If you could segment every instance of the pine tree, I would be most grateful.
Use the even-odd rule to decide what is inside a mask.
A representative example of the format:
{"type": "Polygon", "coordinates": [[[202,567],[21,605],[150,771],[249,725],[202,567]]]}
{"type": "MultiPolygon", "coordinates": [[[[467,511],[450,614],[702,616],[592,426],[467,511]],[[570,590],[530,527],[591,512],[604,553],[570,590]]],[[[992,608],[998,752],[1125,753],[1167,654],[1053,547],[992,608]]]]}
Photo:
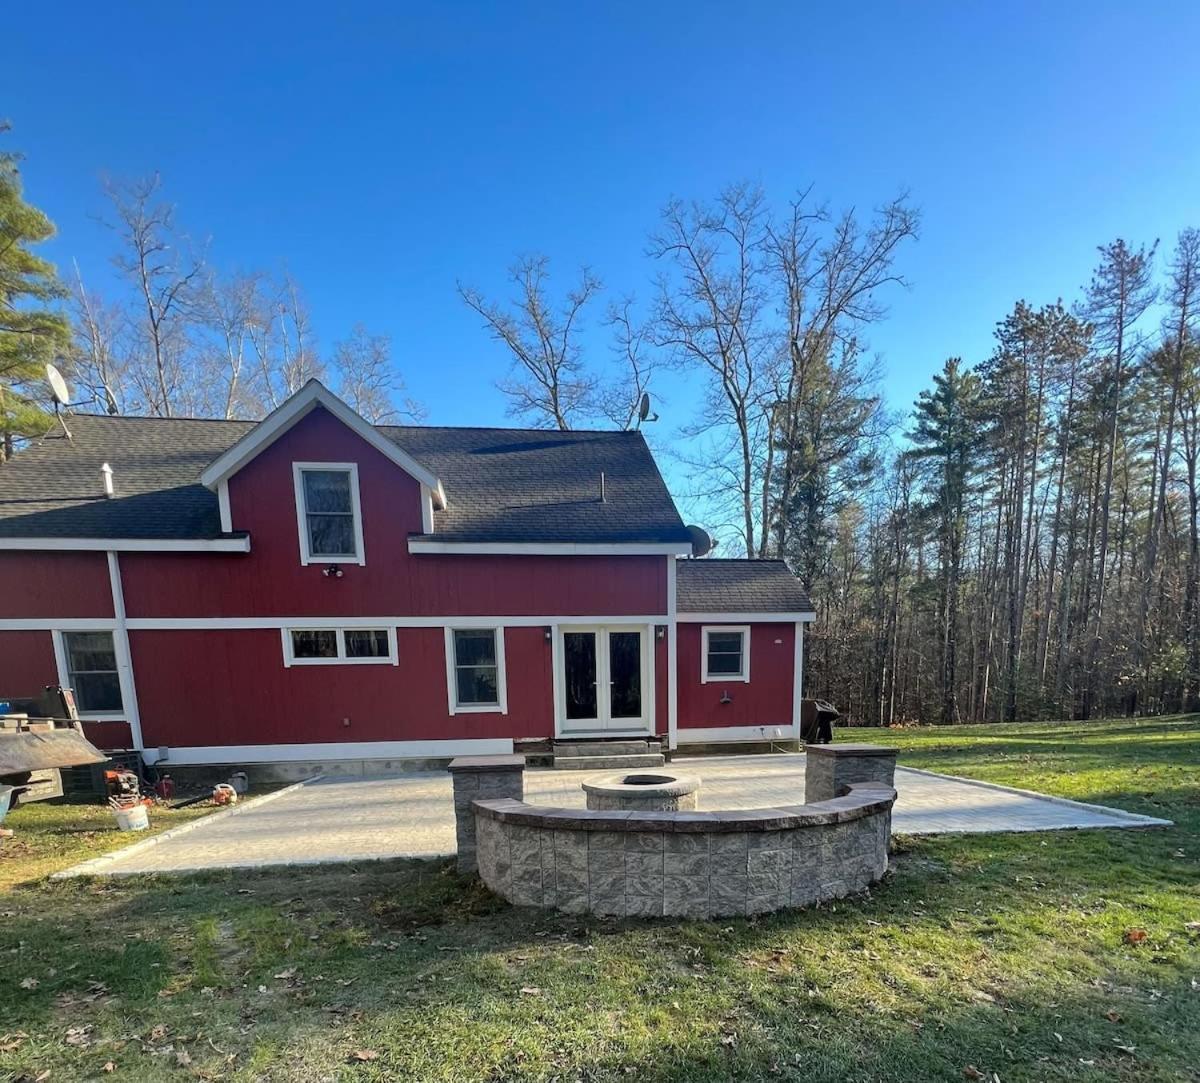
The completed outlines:
{"type": "MultiPolygon", "coordinates": [[[[45,430],[48,416],[38,403],[44,400],[44,365],[68,350],[70,337],[67,319],[49,306],[64,294],[53,265],[32,252],[30,247],[51,238],[55,229],[47,215],[23,200],[18,153],[0,151],[0,463],[10,458],[16,440],[45,430]]],[[[8,129],[8,124],[0,124],[0,134],[8,129]]]]}

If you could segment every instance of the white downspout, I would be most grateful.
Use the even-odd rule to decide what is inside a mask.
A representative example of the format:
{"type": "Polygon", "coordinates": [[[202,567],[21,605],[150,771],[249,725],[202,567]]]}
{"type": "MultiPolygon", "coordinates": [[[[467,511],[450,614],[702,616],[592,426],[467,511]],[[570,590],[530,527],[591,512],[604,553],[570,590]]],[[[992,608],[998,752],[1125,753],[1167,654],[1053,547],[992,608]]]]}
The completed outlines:
{"type": "Polygon", "coordinates": [[[677,659],[677,571],[676,556],[667,555],[667,621],[668,687],[668,747],[672,752],[678,748],[677,659]]]}
{"type": "Polygon", "coordinates": [[[795,625],[793,671],[793,736],[796,741],[800,741],[802,737],[803,668],[803,650],[804,622],[796,621],[795,625]]]}

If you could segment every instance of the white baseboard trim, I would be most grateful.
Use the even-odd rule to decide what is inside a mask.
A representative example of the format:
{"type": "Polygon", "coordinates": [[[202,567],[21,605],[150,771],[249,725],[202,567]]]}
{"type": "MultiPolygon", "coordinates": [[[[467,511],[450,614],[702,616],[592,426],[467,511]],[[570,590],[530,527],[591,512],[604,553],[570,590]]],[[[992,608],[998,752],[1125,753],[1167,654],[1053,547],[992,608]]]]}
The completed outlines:
{"type": "Polygon", "coordinates": [[[241,765],[267,763],[317,761],[443,758],[470,755],[513,754],[513,742],[511,738],[487,739],[357,742],[330,742],[326,743],[169,747],[164,749],[166,756],[160,757],[158,748],[147,748],[143,754],[148,764],[162,763],[167,766],[200,765],[241,765]]]}
{"type": "Polygon", "coordinates": [[[791,724],[782,724],[770,726],[704,727],[688,727],[681,724],[676,732],[679,745],[687,744],[750,741],[794,741],[794,733],[791,724]]]}

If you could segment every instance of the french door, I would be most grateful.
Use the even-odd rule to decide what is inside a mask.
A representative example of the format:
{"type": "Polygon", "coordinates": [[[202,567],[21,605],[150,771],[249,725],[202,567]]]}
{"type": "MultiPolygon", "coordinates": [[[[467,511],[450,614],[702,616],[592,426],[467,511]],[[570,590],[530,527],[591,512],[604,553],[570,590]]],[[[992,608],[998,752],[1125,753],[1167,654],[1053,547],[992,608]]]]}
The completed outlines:
{"type": "Polygon", "coordinates": [[[644,626],[581,627],[565,626],[559,629],[558,673],[560,730],[564,734],[612,734],[648,732],[652,715],[648,632],[644,626]]]}

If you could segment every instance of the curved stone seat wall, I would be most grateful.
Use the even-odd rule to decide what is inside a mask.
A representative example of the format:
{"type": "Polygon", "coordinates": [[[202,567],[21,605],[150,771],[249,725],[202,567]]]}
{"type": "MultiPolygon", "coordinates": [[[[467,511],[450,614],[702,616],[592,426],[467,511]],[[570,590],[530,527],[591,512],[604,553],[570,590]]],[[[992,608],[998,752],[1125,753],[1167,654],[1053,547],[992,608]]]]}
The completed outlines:
{"type": "Polygon", "coordinates": [[[789,907],[801,907],[858,892],[881,878],[887,869],[891,811],[896,795],[892,788],[867,782],[850,786],[847,795],[814,804],[738,811],[633,813],[540,807],[512,799],[474,800],[478,872],[489,888],[512,903],[595,915],[708,917],[758,914],[789,907]]]}

